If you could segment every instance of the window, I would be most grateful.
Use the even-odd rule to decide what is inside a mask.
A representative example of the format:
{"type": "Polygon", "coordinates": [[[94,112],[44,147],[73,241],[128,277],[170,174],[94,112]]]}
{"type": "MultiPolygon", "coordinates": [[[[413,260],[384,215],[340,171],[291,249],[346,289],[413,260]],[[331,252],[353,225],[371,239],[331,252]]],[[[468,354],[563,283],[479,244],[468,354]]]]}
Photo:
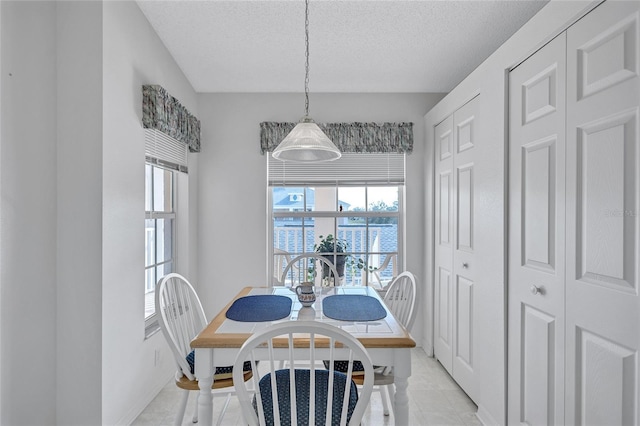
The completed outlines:
{"type": "Polygon", "coordinates": [[[155,288],[158,281],[169,273],[178,271],[177,260],[178,245],[177,234],[183,235],[184,219],[188,217],[188,190],[187,145],[157,130],[146,128],[145,133],[145,260],[144,299],[145,337],[149,337],[160,329],[155,316],[155,288]]]}
{"type": "Polygon", "coordinates": [[[404,186],[404,154],[343,154],[343,158],[334,162],[300,166],[268,159],[270,209],[269,213],[272,245],[270,274],[275,284],[283,284],[281,275],[288,261],[299,254],[315,252],[322,239],[329,237],[338,240],[339,244],[330,244],[332,260],[337,267],[343,285],[367,285],[379,288],[387,284],[398,272],[402,257],[404,186]],[[340,251],[336,246],[342,246],[345,251],[340,251]]]}
{"type": "Polygon", "coordinates": [[[170,170],[147,163],[145,167],[145,208],[146,212],[145,221],[145,319],[148,326],[155,321],[155,291],[156,283],[164,276],[174,271],[175,263],[175,236],[176,220],[174,187],[175,189],[175,172],[170,170]]]}

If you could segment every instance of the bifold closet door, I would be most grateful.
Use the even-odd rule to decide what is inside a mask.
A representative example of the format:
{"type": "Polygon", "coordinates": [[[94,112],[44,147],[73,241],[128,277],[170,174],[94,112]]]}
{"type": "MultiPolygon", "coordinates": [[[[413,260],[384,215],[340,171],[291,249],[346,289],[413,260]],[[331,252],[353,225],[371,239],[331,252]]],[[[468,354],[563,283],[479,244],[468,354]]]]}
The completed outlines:
{"type": "Polygon", "coordinates": [[[476,371],[476,341],[474,314],[479,309],[475,295],[474,254],[475,177],[473,156],[477,142],[478,98],[474,98],[435,127],[435,222],[436,226],[435,263],[434,349],[436,357],[469,396],[476,401],[479,387],[476,371]]]}
{"type": "Polygon", "coordinates": [[[453,259],[452,263],[453,277],[453,318],[454,338],[452,366],[454,379],[474,401],[478,400],[479,386],[476,371],[476,353],[475,346],[482,343],[477,342],[474,315],[478,310],[475,284],[476,280],[475,273],[476,266],[474,260],[475,243],[474,239],[475,191],[475,168],[474,157],[478,140],[477,134],[479,107],[477,96],[453,113],[454,149],[453,167],[454,175],[453,224],[453,259]]]}
{"type": "Polygon", "coordinates": [[[453,116],[450,116],[435,127],[435,228],[435,250],[434,328],[434,346],[435,356],[446,369],[452,374],[453,348],[453,215],[454,184],[453,163],[454,136],[453,131],[453,116]]]}
{"type": "Polygon", "coordinates": [[[513,70],[509,74],[509,173],[508,348],[508,424],[549,425],[564,425],[564,310],[565,184],[564,179],[565,157],[565,77],[566,37],[561,34],[513,70]]]}
{"type": "Polygon", "coordinates": [[[567,94],[567,184],[566,351],[566,424],[637,425],[640,420],[639,397],[640,302],[638,273],[640,230],[640,179],[639,102],[640,98],[639,59],[639,1],[609,1],[599,6],[567,30],[567,68],[569,84],[567,94]]]}

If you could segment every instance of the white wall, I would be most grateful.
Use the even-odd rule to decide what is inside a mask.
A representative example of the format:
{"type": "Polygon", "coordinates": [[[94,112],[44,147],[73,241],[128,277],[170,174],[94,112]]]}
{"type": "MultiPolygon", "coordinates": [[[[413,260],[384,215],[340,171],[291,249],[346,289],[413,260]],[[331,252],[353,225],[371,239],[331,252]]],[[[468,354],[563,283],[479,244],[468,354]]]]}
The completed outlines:
{"type": "MultiPolygon", "coordinates": [[[[3,119],[2,110],[2,82],[0,78],[0,193],[1,195],[2,181],[2,128],[3,130],[2,123],[3,119]]],[[[0,197],[0,271],[2,270],[3,259],[2,252],[2,221],[3,223],[2,197],[0,197]]],[[[2,383],[2,328],[0,326],[0,383],[2,383]]],[[[2,298],[1,294],[3,274],[0,272],[0,320],[2,319],[2,304],[1,302],[2,298]]],[[[2,7],[0,7],[0,46],[2,45],[2,30],[1,32],[2,24],[2,7]]],[[[0,423],[2,419],[2,396],[3,398],[2,390],[2,386],[0,386],[0,423]]],[[[0,53],[0,75],[2,74],[2,56],[0,53]]],[[[3,50],[0,48],[0,52],[3,50]]]]}
{"type": "Polygon", "coordinates": [[[49,425],[56,416],[55,394],[56,390],[56,119],[54,112],[56,108],[56,28],[54,3],[30,3],[1,2],[2,18],[0,25],[2,34],[0,83],[2,90],[1,174],[2,220],[0,224],[2,265],[0,276],[2,284],[0,325],[2,329],[1,356],[2,394],[0,423],[4,425],[49,425]]]}
{"type": "MultiPolygon", "coordinates": [[[[199,117],[195,93],[186,79],[137,6],[134,2],[105,2],[103,28],[104,63],[103,90],[103,233],[102,313],[103,335],[102,373],[103,409],[102,421],[104,425],[123,424],[132,421],[168,380],[175,365],[161,332],[144,341],[143,297],[144,263],[144,135],[141,123],[142,113],[142,84],[160,84],[192,113],[199,117]],[[154,366],[155,350],[160,350],[161,365],[154,366]]],[[[191,278],[195,273],[188,270],[189,256],[181,256],[177,271],[191,278]]],[[[196,164],[190,164],[190,179],[195,179],[196,164]]],[[[197,154],[190,156],[189,161],[197,162],[197,154]]]]}
{"type": "MultiPolygon", "coordinates": [[[[134,2],[0,2],[1,19],[0,104],[2,128],[0,135],[0,189],[2,208],[0,227],[0,281],[2,285],[0,296],[1,425],[109,425],[130,423],[173,375],[174,362],[161,333],[144,340],[143,296],[144,268],[144,137],[141,122],[143,84],[161,84],[197,116],[196,94],[134,2]],[[155,352],[160,350],[160,362],[154,366],[155,352]]],[[[195,262],[187,254],[197,246],[197,208],[190,209],[185,234],[191,239],[179,259],[178,270],[188,276],[195,262]]],[[[197,188],[197,155],[191,155],[191,184],[180,199],[188,202],[197,188]]]]}
{"type": "MultiPolygon", "coordinates": [[[[304,94],[231,94],[215,93],[199,95],[199,111],[201,116],[203,141],[199,164],[199,224],[200,238],[198,254],[199,266],[197,286],[208,318],[214,316],[242,287],[266,285],[267,249],[266,158],[259,152],[259,123],[263,121],[297,121],[304,112],[304,94]]],[[[310,114],[317,122],[394,122],[414,122],[414,153],[407,156],[406,215],[406,267],[417,274],[420,284],[424,287],[424,277],[420,276],[424,257],[423,227],[424,219],[424,177],[423,168],[424,138],[423,115],[444,95],[438,94],[310,94],[310,114]]],[[[412,333],[419,342],[422,334],[420,312],[412,333]]]]}
{"type": "Polygon", "coordinates": [[[102,333],[102,244],[102,133],[102,5],[97,2],[59,2],[57,6],[57,102],[56,106],[57,116],[57,247],[56,305],[57,309],[56,340],[56,400],[57,412],[56,425],[96,425],[101,423],[102,391],[101,387],[102,333]],[[86,385],[93,382],[93,386],[77,385],[79,376],[86,385]]]}
{"type": "MultiPolygon", "coordinates": [[[[428,149],[425,153],[425,169],[429,170],[427,183],[430,193],[426,210],[429,214],[426,238],[429,243],[425,266],[425,275],[431,277],[428,281],[432,286],[433,268],[432,233],[433,219],[433,127],[465,103],[476,93],[480,93],[480,109],[482,113],[478,128],[480,142],[477,146],[476,171],[476,234],[476,296],[482,309],[477,314],[475,340],[481,343],[476,367],[480,377],[479,417],[487,424],[506,424],[506,384],[506,254],[506,197],[508,186],[506,165],[507,151],[506,102],[507,96],[506,77],[508,71],[563,30],[597,2],[577,1],[552,1],[547,5],[441,101],[425,117],[428,149]]],[[[433,328],[433,318],[429,317],[425,326],[428,331],[433,328]]]]}

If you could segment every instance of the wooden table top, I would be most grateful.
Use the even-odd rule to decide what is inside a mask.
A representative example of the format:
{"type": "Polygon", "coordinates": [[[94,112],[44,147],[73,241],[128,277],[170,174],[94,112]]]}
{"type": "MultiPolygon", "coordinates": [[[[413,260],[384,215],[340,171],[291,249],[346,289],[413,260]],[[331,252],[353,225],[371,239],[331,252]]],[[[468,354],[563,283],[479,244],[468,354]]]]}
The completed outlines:
{"type": "MultiPolygon", "coordinates": [[[[191,343],[191,348],[240,348],[244,343],[255,331],[277,322],[312,319],[337,326],[352,334],[367,348],[415,348],[416,343],[404,327],[398,323],[374,289],[370,287],[353,287],[342,286],[338,287],[323,288],[319,293],[313,308],[302,308],[293,290],[287,287],[244,287],[191,343]],[[293,303],[290,315],[280,320],[263,322],[241,322],[230,320],[226,317],[226,312],[236,299],[245,296],[259,294],[276,294],[291,297],[293,303]],[[361,294],[376,297],[387,311],[387,315],[384,319],[364,322],[340,321],[329,318],[322,314],[322,298],[334,294],[361,294]]],[[[308,346],[308,338],[302,335],[294,340],[294,345],[302,347],[308,346]]]]}

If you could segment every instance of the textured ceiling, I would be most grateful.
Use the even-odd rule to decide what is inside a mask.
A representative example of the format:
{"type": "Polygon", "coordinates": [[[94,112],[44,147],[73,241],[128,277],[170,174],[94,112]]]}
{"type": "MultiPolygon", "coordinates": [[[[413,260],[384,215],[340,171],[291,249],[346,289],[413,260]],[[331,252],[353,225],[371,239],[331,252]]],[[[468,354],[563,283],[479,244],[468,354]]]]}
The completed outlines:
{"type": "MultiPolygon", "coordinates": [[[[454,87],[547,3],[543,0],[525,1],[376,1],[310,0],[310,92],[448,92],[454,87]]],[[[270,0],[248,1],[139,0],[138,5],[197,92],[300,92],[304,90],[304,0],[281,1],[270,0]]]]}

